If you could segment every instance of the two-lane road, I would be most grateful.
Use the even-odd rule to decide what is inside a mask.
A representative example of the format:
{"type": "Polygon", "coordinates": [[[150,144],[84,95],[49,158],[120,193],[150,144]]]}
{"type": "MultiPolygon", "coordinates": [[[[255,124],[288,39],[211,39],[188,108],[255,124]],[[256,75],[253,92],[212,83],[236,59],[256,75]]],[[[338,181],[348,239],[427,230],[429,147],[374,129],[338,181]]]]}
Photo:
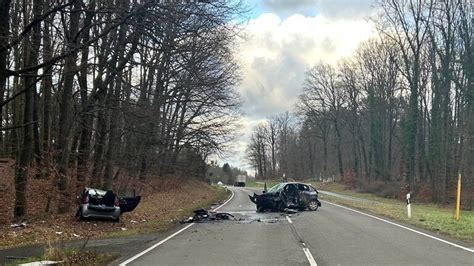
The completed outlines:
{"type": "Polygon", "coordinates": [[[327,203],[315,212],[302,212],[289,218],[279,213],[256,214],[254,205],[247,196],[255,191],[247,188],[232,188],[235,196],[219,210],[234,213],[240,221],[226,221],[194,224],[173,237],[130,261],[126,265],[307,265],[311,263],[321,265],[405,265],[409,264],[428,265],[474,265],[474,253],[428,237],[403,228],[348,209],[327,203]]]}

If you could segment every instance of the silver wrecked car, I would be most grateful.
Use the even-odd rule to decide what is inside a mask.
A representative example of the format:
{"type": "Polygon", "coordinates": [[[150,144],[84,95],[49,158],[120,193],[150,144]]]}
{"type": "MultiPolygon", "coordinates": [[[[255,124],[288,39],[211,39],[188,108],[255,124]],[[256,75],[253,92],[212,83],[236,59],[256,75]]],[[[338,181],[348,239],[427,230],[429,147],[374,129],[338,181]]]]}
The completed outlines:
{"type": "Polygon", "coordinates": [[[119,197],[111,190],[107,191],[86,187],[78,198],[79,207],[75,217],[79,220],[82,220],[86,218],[104,218],[111,219],[118,222],[122,213],[133,211],[139,203],[141,199],[141,196],[129,197],[119,197]]]}

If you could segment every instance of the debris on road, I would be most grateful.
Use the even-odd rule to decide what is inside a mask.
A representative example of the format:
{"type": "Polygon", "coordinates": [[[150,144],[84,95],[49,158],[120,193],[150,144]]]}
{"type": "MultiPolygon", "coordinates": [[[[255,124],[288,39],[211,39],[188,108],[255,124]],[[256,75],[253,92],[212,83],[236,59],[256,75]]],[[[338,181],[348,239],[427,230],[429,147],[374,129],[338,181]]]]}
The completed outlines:
{"type": "Polygon", "coordinates": [[[247,220],[243,219],[238,221],[238,224],[251,224],[255,222],[269,224],[279,223],[282,220],[278,218],[256,218],[258,219],[253,219],[247,220]]]}
{"type": "Polygon", "coordinates": [[[188,218],[181,221],[179,222],[182,223],[203,222],[213,221],[220,220],[231,220],[231,219],[235,220],[235,218],[232,214],[224,212],[208,211],[202,208],[201,208],[194,211],[194,216],[188,218]]]}
{"type": "Polygon", "coordinates": [[[294,214],[298,213],[298,210],[287,208],[286,207],[283,211],[288,214],[294,214]]]}
{"type": "Polygon", "coordinates": [[[12,224],[11,223],[11,228],[15,229],[16,228],[23,228],[27,226],[28,225],[24,222],[20,223],[16,224],[18,223],[12,224]]]}

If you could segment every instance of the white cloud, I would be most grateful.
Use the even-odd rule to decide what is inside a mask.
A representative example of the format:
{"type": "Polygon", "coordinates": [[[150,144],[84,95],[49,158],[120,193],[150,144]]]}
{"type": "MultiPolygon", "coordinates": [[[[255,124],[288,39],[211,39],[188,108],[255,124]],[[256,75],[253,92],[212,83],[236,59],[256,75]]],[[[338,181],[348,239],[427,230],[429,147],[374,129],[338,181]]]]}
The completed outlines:
{"type": "Polygon", "coordinates": [[[295,102],[297,96],[300,92],[306,69],[319,61],[334,63],[342,57],[351,55],[361,41],[366,39],[373,34],[373,29],[369,23],[363,20],[352,20],[330,19],[320,15],[313,17],[308,17],[296,14],[284,20],[272,13],[266,13],[250,21],[244,30],[249,37],[240,46],[238,56],[243,66],[243,81],[240,88],[241,93],[245,102],[243,111],[249,116],[260,119],[291,109],[295,102]]]}
{"type": "Polygon", "coordinates": [[[231,153],[235,154],[225,159],[238,167],[247,167],[245,160],[245,150],[251,129],[263,119],[287,111],[291,111],[301,90],[306,70],[319,61],[335,64],[341,58],[352,54],[360,42],[369,38],[374,34],[374,30],[370,23],[362,19],[342,19],[324,16],[320,14],[312,17],[295,14],[284,19],[273,13],[265,13],[249,21],[244,30],[248,38],[241,43],[236,56],[242,64],[242,82],[239,88],[240,93],[244,102],[241,135],[238,140],[236,150],[231,153]]]}
{"type": "Polygon", "coordinates": [[[269,11],[281,15],[296,13],[308,14],[309,13],[322,15],[328,17],[362,18],[370,15],[373,11],[376,0],[262,0],[262,6],[269,11]]]}

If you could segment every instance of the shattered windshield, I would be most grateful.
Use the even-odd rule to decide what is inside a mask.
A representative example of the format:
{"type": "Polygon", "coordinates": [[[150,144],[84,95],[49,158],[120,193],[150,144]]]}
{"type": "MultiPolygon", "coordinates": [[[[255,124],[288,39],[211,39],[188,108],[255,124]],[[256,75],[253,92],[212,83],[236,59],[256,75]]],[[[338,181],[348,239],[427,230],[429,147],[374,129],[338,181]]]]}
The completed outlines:
{"type": "Polygon", "coordinates": [[[267,193],[274,193],[281,190],[285,185],[285,183],[282,183],[275,185],[268,190],[267,193]]]}

